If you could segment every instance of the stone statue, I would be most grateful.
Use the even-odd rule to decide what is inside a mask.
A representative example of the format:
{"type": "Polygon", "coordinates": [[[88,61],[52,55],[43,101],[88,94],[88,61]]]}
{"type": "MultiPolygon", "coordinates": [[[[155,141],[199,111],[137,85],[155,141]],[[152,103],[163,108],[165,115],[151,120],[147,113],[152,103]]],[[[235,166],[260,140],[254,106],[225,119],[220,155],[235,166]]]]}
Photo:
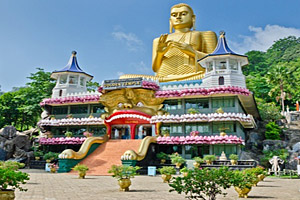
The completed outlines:
{"type": "Polygon", "coordinates": [[[0,156],[1,160],[13,160],[21,162],[22,161],[29,162],[30,157],[33,157],[33,153],[34,152],[30,151],[31,143],[28,136],[26,135],[17,135],[15,127],[11,126],[8,126],[4,128],[0,134],[0,150],[1,155],[0,156]]]}
{"type": "Polygon", "coordinates": [[[271,171],[274,172],[275,176],[276,174],[277,176],[280,171],[280,167],[279,164],[283,164],[285,162],[278,156],[273,156],[272,159],[269,160],[269,162],[272,166],[272,167],[271,171]]]}
{"type": "MultiPolygon", "coordinates": [[[[166,34],[162,35],[158,38],[154,39],[153,44],[152,69],[157,74],[154,76],[143,76],[157,80],[161,82],[188,80],[194,80],[203,78],[204,72],[205,71],[197,62],[197,60],[212,52],[215,48],[217,43],[217,38],[215,33],[211,31],[201,32],[190,29],[195,28],[195,18],[196,18],[192,9],[189,5],[182,3],[173,6],[171,9],[170,24],[170,34],[166,34]]],[[[126,78],[143,77],[142,75],[124,75],[119,78],[126,78]]]]}

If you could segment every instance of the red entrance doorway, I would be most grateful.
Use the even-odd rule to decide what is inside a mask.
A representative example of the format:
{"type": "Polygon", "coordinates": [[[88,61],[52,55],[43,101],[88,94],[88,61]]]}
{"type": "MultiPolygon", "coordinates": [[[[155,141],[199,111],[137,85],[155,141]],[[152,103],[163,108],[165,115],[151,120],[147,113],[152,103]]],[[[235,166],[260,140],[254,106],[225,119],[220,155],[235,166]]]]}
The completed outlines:
{"type": "Polygon", "coordinates": [[[132,110],[122,110],[114,113],[105,120],[105,124],[106,124],[108,130],[108,134],[111,139],[139,139],[138,134],[138,128],[137,130],[138,125],[149,126],[151,127],[150,121],[151,117],[150,115],[138,111],[132,110]]]}

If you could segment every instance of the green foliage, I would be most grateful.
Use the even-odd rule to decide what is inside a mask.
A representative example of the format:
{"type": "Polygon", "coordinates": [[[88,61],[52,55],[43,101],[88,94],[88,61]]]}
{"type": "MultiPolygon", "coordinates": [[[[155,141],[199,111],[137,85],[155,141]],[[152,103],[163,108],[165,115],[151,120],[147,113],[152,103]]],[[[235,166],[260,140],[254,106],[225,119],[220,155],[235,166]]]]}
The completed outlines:
{"type": "Polygon", "coordinates": [[[51,152],[47,152],[49,153],[44,154],[43,159],[46,160],[53,160],[58,158],[59,153],[55,153],[50,151],[51,152]]]}
{"type": "Polygon", "coordinates": [[[188,175],[183,177],[177,177],[172,179],[169,185],[171,187],[170,192],[177,191],[179,194],[184,193],[188,199],[206,199],[215,200],[217,195],[220,194],[226,195],[226,193],[222,192],[222,188],[224,190],[230,187],[232,182],[231,177],[232,179],[232,171],[229,170],[228,167],[222,167],[218,169],[210,169],[206,168],[202,169],[188,169],[188,175]]]}
{"type": "Polygon", "coordinates": [[[216,156],[214,155],[206,155],[206,157],[205,155],[203,159],[206,160],[211,161],[215,161],[216,160],[216,156]]]}
{"type": "Polygon", "coordinates": [[[266,139],[275,140],[279,140],[281,139],[280,136],[282,132],[281,128],[274,122],[270,122],[265,126],[266,128],[265,137],[266,139]]]}
{"type": "Polygon", "coordinates": [[[174,167],[170,166],[165,166],[163,167],[156,170],[158,170],[160,174],[171,175],[176,174],[176,169],[174,167]]]}
{"type": "Polygon", "coordinates": [[[159,159],[163,159],[167,160],[169,157],[169,155],[163,152],[160,152],[156,154],[156,157],[159,159]]]}
{"type": "Polygon", "coordinates": [[[182,167],[184,168],[180,169],[180,173],[185,173],[189,171],[187,167],[182,167]]]}
{"type": "Polygon", "coordinates": [[[274,121],[282,118],[282,115],[280,114],[280,110],[276,105],[274,102],[266,103],[265,103],[263,99],[257,98],[256,99],[258,108],[262,119],[268,121],[274,121]]]}
{"type": "Polygon", "coordinates": [[[194,158],[195,162],[199,163],[199,164],[204,162],[204,159],[203,159],[199,157],[194,157],[193,160],[194,158]]]}
{"type": "Polygon", "coordinates": [[[189,110],[188,108],[188,114],[194,114],[201,113],[199,111],[194,108],[190,108],[189,110]]]}
{"type": "Polygon", "coordinates": [[[253,173],[249,171],[244,170],[242,171],[234,171],[232,177],[231,182],[232,186],[237,187],[239,187],[241,189],[247,188],[251,189],[252,185],[254,184],[257,179],[257,176],[253,173]]]}
{"type": "Polygon", "coordinates": [[[86,85],[87,86],[87,90],[90,91],[97,91],[100,85],[98,82],[88,81],[86,85]]]}
{"type": "Polygon", "coordinates": [[[38,71],[35,73],[31,73],[29,78],[30,82],[26,84],[26,87],[15,88],[12,92],[7,92],[0,96],[0,129],[6,125],[11,125],[15,126],[18,130],[22,131],[28,129],[32,127],[36,127],[36,124],[40,118],[42,110],[39,104],[42,100],[42,99],[50,97],[52,93],[52,90],[55,84],[54,81],[50,78],[51,72],[46,72],[42,69],[38,68],[38,71]]]}
{"type": "Polygon", "coordinates": [[[41,157],[45,154],[41,151],[35,151],[34,154],[35,157],[41,157]]]}
{"type": "Polygon", "coordinates": [[[65,134],[66,137],[72,137],[73,135],[73,133],[69,131],[68,130],[65,134]]]}
{"type": "Polygon", "coordinates": [[[137,166],[133,167],[134,166],[120,165],[112,165],[108,173],[112,173],[113,174],[112,177],[119,179],[117,180],[124,179],[134,178],[135,175],[137,175],[137,170],[141,169],[141,168],[137,166]]]}
{"type": "Polygon", "coordinates": [[[71,168],[75,171],[81,172],[85,172],[89,170],[89,169],[86,165],[82,164],[78,164],[73,168],[71,168]]]}
{"type": "Polygon", "coordinates": [[[185,163],[185,159],[178,154],[179,153],[175,153],[171,155],[170,156],[172,165],[173,164],[180,163],[180,164],[184,164],[185,163]]]}
{"type": "Polygon", "coordinates": [[[0,168],[5,168],[15,170],[17,170],[25,167],[25,164],[24,163],[20,163],[15,161],[0,161],[0,168]]]}
{"type": "Polygon", "coordinates": [[[283,160],[286,162],[289,155],[288,150],[286,149],[277,149],[279,150],[269,151],[263,151],[264,157],[260,160],[260,164],[267,168],[268,166],[269,168],[269,160],[274,156],[278,156],[283,160]]]}
{"type": "Polygon", "coordinates": [[[232,160],[238,160],[238,155],[234,154],[230,154],[229,159],[232,160]]]}
{"type": "MultiPolygon", "coordinates": [[[[276,106],[268,105],[271,109],[279,105],[288,105],[293,110],[295,102],[300,98],[300,84],[289,84],[292,83],[298,83],[300,80],[300,49],[299,51],[300,43],[300,38],[296,38],[295,36],[289,36],[289,37],[278,40],[265,52],[255,51],[250,51],[246,53],[249,59],[249,65],[244,67],[243,71],[246,76],[247,88],[254,92],[255,97],[263,99],[263,103],[269,103],[273,102],[276,106]]],[[[260,113],[264,114],[263,109],[260,109],[260,113]]],[[[266,116],[262,118],[269,119],[266,116]]],[[[279,114],[276,114],[276,118],[279,114]]]]}
{"type": "Polygon", "coordinates": [[[19,165],[23,163],[19,163],[12,161],[7,161],[5,162],[1,162],[0,165],[0,190],[13,189],[13,190],[18,189],[21,191],[26,191],[27,189],[22,188],[21,185],[26,183],[26,180],[29,180],[29,175],[26,173],[25,173],[18,171],[19,168],[23,166],[24,168],[24,165],[19,165]]]}

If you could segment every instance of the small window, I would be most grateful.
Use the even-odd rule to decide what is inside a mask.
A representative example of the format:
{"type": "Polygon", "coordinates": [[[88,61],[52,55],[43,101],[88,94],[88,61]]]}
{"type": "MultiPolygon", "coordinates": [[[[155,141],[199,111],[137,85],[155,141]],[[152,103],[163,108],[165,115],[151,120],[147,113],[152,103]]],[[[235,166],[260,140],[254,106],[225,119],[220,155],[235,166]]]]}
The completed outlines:
{"type": "Polygon", "coordinates": [[[86,105],[84,106],[71,106],[71,108],[70,113],[75,114],[87,114],[88,110],[88,106],[86,105]]]}
{"type": "Polygon", "coordinates": [[[230,58],[229,62],[229,66],[231,70],[238,70],[238,62],[235,60],[231,60],[230,58]]]}
{"type": "Polygon", "coordinates": [[[226,69],[226,61],[224,60],[220,61],[217,61],[216,64],[216,69],[218,70],[222,70],[226,69]]]}
{"type": "Polygon", "coordinates": [[[76,75],[70,75],[69,78],[69,84],[77,85],[78,81],[78,76],[76,75]]]}
{"type": "Polygon", "coordinates": [[[224,85],[224,78],[225,77],[221,76],[219,78],[219,85],[224,85]]]}
{"type": "Polygon", "coordinates": [[[84,77],[80,77],[80,85],[83,86],[84,86],[85,78],[84,77]]]}
{"type": "Polygon", "coordinates": [[[211,62],[207,63],[208,68],[207,66],[207,72],[209,72],[213,70],[213,62],[211,62]]]}
{"type": "Polygon", "coordinates": [[[59,97],[63,96],[62,95],[62,92],[64,91],[60,90],[59,91],[59,97]]]}
{"type": "Polygon", "coordinates": [[[58,83],[62,84],[66,84],[67,82],[67,75],[61,75],[60,78],[60,82],[58,83]]]}
{"type": "Polygon", "coordinates": [[[60,106],[58,107],[52,107],[52,114],[54,115],[58,115],[67,114],[68,111],[68,107],[66,106],[62,106],[64,107],[60,106]]]}

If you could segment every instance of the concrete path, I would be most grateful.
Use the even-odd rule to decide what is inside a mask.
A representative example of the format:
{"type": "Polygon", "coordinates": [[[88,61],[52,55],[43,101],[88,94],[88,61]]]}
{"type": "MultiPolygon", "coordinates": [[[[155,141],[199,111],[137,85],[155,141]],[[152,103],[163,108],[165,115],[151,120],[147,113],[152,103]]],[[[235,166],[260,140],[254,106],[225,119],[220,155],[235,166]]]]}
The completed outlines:
{"type": "MultiPolygon", "coordinates": [[[[30,174],[30,181],[24,186],[29,191],[25,192],[16,191],[16,200],[99,200],[122,200],[126,199],[135,200],[185,200],[184,195],[180,195],[175,192],[170,193],[168,184],[162,182],[161,176],[152,177],[144,176],[138,176],[132,179],[132,184],[130,188],[131,192],[119,192],[117,182],[117,180],[109,176],[89,176],[85,179],[78,179],[76,175],[72,174],[56,174],[46,173],[42,170],[22,170],[30,174]]],[[[292,200],[300,200],[300,179],[290,179],[266,178],[264,182],[260,182],[257,187],[254,187],[249,194],[248,199],[271,200],[269,199],[292,200]]],[[[237,193],[231,188],[225,191],[229,194],[225,198],[219,195],[217,199],[230,200],[237,199],[237,193]]]]}

